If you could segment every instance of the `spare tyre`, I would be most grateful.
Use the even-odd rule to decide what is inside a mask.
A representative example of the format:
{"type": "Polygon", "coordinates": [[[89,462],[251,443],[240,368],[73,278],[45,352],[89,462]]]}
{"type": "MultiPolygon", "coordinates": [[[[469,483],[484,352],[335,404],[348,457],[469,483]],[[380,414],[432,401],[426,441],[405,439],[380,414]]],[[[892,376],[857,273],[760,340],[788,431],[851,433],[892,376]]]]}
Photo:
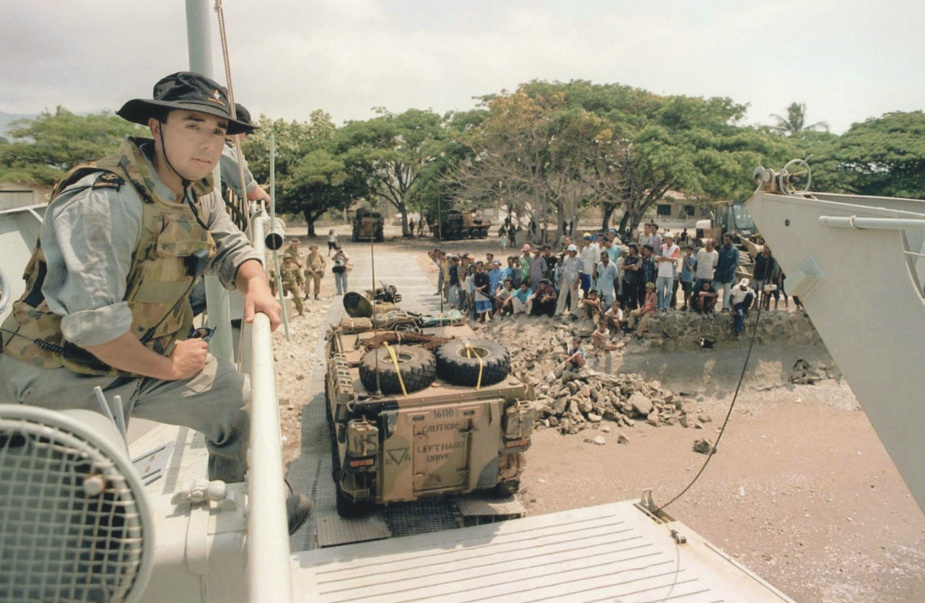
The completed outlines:
{"type": "Polygon", "coordinates": [[[385,394],[402,394],[402,382],[407,393],[424,389],[436,380],[436,361],[433,353],[423,347],[409,346],[392,347],[398,362],[398,371],[388,349],[384,347],[369,351],[362,357],[359,368],[360,379],[367,391],[372,393],[378,390],[385,394]],[[379,377],[377,387],[377,364],[379,377]]]}
{"type": "Polygon", "coordinates": [[[500,382],[510,374],[510,354],[504,346],[495,341],[479,339],[477,340],[453,340],[439,347],[436,352],[437,372],[440,378],[452,384],[465,386],[490,385],[500,382]]]}

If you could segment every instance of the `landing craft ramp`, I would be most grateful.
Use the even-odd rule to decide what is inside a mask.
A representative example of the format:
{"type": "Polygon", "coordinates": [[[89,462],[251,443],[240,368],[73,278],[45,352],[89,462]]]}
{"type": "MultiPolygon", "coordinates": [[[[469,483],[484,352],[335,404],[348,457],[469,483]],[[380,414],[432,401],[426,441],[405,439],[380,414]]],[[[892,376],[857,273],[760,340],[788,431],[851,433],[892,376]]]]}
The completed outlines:
{"type": "Polygon", "coordinates": [[[296,554],[295,591],[313,594],[313,600],[328,603],[365,600],[397,602],[426,601],[457,602],[503,600],[509,602],[556,601],[618,601],[628,603],[675,601],[691,603],[745,602],[754,603],[792,601],[784,594],[755,576],[679,522],[660,522],[630,501],[454,530],[348,546],[307,551],[296,554]]]}

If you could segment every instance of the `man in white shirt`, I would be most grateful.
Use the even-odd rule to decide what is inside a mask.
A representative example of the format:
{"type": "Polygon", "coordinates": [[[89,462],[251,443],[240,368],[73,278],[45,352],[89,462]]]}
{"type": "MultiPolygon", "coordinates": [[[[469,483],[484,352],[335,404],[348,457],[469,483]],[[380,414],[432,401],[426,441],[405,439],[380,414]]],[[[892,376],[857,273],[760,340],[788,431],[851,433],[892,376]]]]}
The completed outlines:
{"type": "Polygon", "coordinates": [[[600,259],[600,246],[592,240],[592,236],[590,232],[585,232],[583,236],[583,245],[579,254],[582,262],[581,282],[580,287],[584,296],[587,296],[588,291],[593,287],[593,277],[596,266],[600,259]]]}
{"type": "Polygon", "coordinates": [[[677,267],[680,256],[680,250],[673,240],[673,233],[665,232],[663,236],[664,242],[660,247],[658,256],[656,257],[657,267],[656,290],[658,301],[658,307],[660,311],[667,311],[670,307],[673,294],[673,285],[677,272],[677,267]]]}
{"type": "Polygon", "coordinates": [[[718,262],[719,255],[715,247],[712,239],[706,239],[704,247],[697,252],[696,261],[695,279],[692,297],[692,303],[696,298],[703,287],[704,282],[712,284],[715,268],[718,262]]]}

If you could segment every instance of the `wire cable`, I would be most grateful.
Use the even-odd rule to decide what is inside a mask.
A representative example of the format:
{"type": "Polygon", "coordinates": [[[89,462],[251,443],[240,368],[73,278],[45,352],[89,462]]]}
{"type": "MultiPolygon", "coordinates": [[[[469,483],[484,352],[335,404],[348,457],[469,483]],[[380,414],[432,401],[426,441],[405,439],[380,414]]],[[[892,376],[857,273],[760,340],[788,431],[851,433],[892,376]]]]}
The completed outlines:
{"type": "Polygon", "coordinates": [[[749,361],[757,336],[757,330],[761,319],[763,300],[760,292],[756,292],[756,297],[758,301],[758,309],[754,326],[748,349],[736,387],[733,397],[716,440],[701,468],[686,487],[672,499],[657,508],[654,515],[658,516],[660,512],[679,499],[692,487],[703,473],[716,452],[720,442],[728,424],[744,379],[749,361]]]}

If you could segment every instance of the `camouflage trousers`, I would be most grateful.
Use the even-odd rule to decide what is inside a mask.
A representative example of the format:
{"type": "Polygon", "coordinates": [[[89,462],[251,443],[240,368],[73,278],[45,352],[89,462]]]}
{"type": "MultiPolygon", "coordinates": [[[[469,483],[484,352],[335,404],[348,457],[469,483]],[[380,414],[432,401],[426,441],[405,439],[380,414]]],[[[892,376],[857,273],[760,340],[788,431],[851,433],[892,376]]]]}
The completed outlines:
{"type": "Polygon", "coordinates": [[[302,297],[303,293],[301,288],[295,281],[284,281],[283,288],[283,295],[289,294],[290,292],[297,312],[301,316],[304,312],[303,300],[302,297]]]}
{"type": "Polygon", "coordinates": [[[311,284],[312,294],[316,300],[319,298],[321,290],[321,283],[322,275],[317,273],[311,274],[306,274],[306,294],[310,293],[309,292],[309,287],[311,284]]]}
{"type": "Polygon", "coordinates": [[[204,435],[209,453],[208,478],[231,483],[243,481],[245,476],[249,425],[247,406],[250,396],[249,381],[229,363],[209,355],[204,370],[191,379],[183,381],[165,381],[148,378],[115,378],[111,376],[84,376],[73,373],[64,368],[44,369],[0,353],[0,403],[18,403],[34,405],[54,410],[83,409],[102,412],[93,390],[95,386],[100,386],[110,403],[115,395],[121,395],[125,416],[192,428],[204,435]]]}

